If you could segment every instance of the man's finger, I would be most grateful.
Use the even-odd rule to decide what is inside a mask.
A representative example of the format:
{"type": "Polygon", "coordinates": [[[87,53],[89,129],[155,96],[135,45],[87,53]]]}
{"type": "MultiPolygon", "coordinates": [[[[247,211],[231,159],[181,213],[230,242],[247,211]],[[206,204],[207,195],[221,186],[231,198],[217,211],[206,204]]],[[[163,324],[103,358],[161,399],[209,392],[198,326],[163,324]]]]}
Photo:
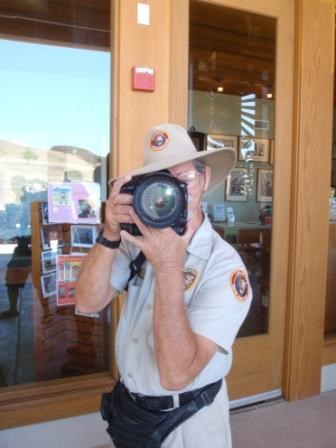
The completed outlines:
{"type": "Polygon", "coordinates": [[[136,237],[132,235],[126,231],[121,229],[120,236],[122,240],[123,241],[127,241],[137,247],[141,250],[145,249],[144,248],[143,238],[138,236],[136,237]]]}
{"type": "Polygon", "coordinates": [[[119,205],[115,205],[114,208],[114,213],[117,214],[122,214],[124,215],[129,214],[132,209],[133,208],[129,205],[126,205],[123,204],[119,205]]]}
{"type": "Polygon", "coordinates": [[[148,226],[147,226],[143,223],[135,212],[133,208],[130,212],[129,211],[131,217],[133,218],[134,222],[137,226],[142,234],[145,235],[149,233],[149,231],[148,226]]]}
{"type": "Polygon", "coordinates": [[[117,197],[119,203],[124,204],[132,204],[133,200],[133,196],[131,194],[123,193],[119,193],[117,197]]]}
{"type": "Polygon", "coordinates": [[[111,185],[112,186],[111,193],[112,194],[119,193],[123,185],[130,181],[132,177],[128,175],[127,175],[116,179],[111,185]]]}

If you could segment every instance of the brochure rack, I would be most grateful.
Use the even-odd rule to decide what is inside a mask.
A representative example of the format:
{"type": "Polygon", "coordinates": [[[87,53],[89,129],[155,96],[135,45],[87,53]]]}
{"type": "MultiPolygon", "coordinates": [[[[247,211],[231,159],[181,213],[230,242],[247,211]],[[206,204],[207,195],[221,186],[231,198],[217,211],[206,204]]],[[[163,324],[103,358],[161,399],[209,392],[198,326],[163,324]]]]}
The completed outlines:
{"type": "MultiPolygon", "coordinates": [[[[102,372],[109,369],[107,356],[109,352],[108,323],[107,311],[103,311],[97,314],[89,315],[76,314],[76,307],[72,304],[58,306],[55,288],[48,279],[41,282],[41,278],[53,275],[56,279],[56,273],[53,269],[54,263],[52,255],[45,257],[41,255],[49,251],[45,229],[49,230],[54,224],[45,223],[43,216],[43,203],[35,201],[32,205],[31,221],[32,225],[32,278],[35,292],[33,307],[36,372],[37,380],[44,380],[74,375],[102,372]]],[[[71,226],[67,223],[59,223],[57,228],[52,229],[53,237],[52,242],[58,241],[57,248],[53,247],[54,251],[65,255],[71,252],[71,226]]],[[[75,247],[75,251],[85,254],[89,251],[89,247],[75,247]]]]}

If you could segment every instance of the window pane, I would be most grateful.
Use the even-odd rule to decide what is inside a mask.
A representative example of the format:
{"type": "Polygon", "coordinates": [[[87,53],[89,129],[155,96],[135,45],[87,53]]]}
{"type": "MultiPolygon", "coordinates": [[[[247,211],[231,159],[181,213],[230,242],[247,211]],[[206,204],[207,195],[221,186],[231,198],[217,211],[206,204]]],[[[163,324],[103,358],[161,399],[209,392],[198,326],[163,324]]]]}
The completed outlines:
{"type": "Polygon", "coordinates": [[[336,336],[336,296],[335,292],[336,284],[336,192],[336,116],[335,111],[336,79],[334,76],[334,110],[333,141],[331,153],[331,183],[329,203],[329,242],[328,259],[327,278],[326,297],[325,320],[325,324],[324,331],[326,336],[336,336]]]}
{"type": "Polygon", "coordinates": [[[197,1],[191,1],[190,8],[189,123],[190,133],[199,150],[210,150],[217,147],[233,147],[237,154],[237,163],[230,176],[218,189],[206,196],[204,205],[216,231],[238,250],[248,269],[253,290],[254,297],[249,314],[240,331],[239,336],[253,335],[268,332],[268,311],[270,299],[270,268],[272,217],[274,151],[274,120],[276,19],[197,1]]]}
{"type": "MultiPolygon", "coordinates": [[[[43,220],[44,204],[47,200],[47,187],[49,182],[97,182],[101,188],[101,199],[105,201],[108,163],[110,123],[110,52],[108,47],[109,37],[109,2],[85,2],[85,8],[76,1],[60,2],[40,2],[17,2],[9,7],[0,9],[0,32],[2,36],[11,34],[10,39],[0,39],[0,75],[1,95],[0,122],[0,318],[0,386],[7,386],[108,370],[108,316],[106,310],[91,317],[77,314],[74,305],[58,306],[55,291],[55,255],[75,252],[87,252],[87,248],[71,246],[71,225],[60,222],[55,235],[55,225],[43,220]],[[54,240],[57,247],[51,247],[54,240]]],[[[75,280],[77,266],[72,263],[70,277],[75,280]]]]}

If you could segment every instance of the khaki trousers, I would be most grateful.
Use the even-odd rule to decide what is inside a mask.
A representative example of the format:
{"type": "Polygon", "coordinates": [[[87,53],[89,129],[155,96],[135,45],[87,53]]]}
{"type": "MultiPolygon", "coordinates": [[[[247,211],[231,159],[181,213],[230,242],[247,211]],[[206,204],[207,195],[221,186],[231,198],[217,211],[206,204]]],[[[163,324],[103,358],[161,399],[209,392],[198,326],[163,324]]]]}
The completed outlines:
{"type": "Polygon", "coordinates": [[[200,410],[177,428],[166,438],[162,445],[162,448],[232,448],[231,439],[231,434],[229,418],[229,404],[226,383],[223,379],[223,384],[214,401],[210,406],[206,406],[200,410]]]}

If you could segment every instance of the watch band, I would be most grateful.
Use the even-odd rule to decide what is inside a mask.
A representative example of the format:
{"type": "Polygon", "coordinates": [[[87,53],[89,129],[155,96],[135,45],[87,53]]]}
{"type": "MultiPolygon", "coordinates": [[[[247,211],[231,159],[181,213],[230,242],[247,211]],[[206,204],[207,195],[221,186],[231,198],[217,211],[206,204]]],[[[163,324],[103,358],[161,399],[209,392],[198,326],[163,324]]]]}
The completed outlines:
{"type": "Polygon", "coordinates": [[[121,239],[114,241],[108,239],[104,237],[102,233],[99,233],[96,239],[96,243],[97,243],[111,249],[115,249],[119,247],[121,242],[121,239]]]}

